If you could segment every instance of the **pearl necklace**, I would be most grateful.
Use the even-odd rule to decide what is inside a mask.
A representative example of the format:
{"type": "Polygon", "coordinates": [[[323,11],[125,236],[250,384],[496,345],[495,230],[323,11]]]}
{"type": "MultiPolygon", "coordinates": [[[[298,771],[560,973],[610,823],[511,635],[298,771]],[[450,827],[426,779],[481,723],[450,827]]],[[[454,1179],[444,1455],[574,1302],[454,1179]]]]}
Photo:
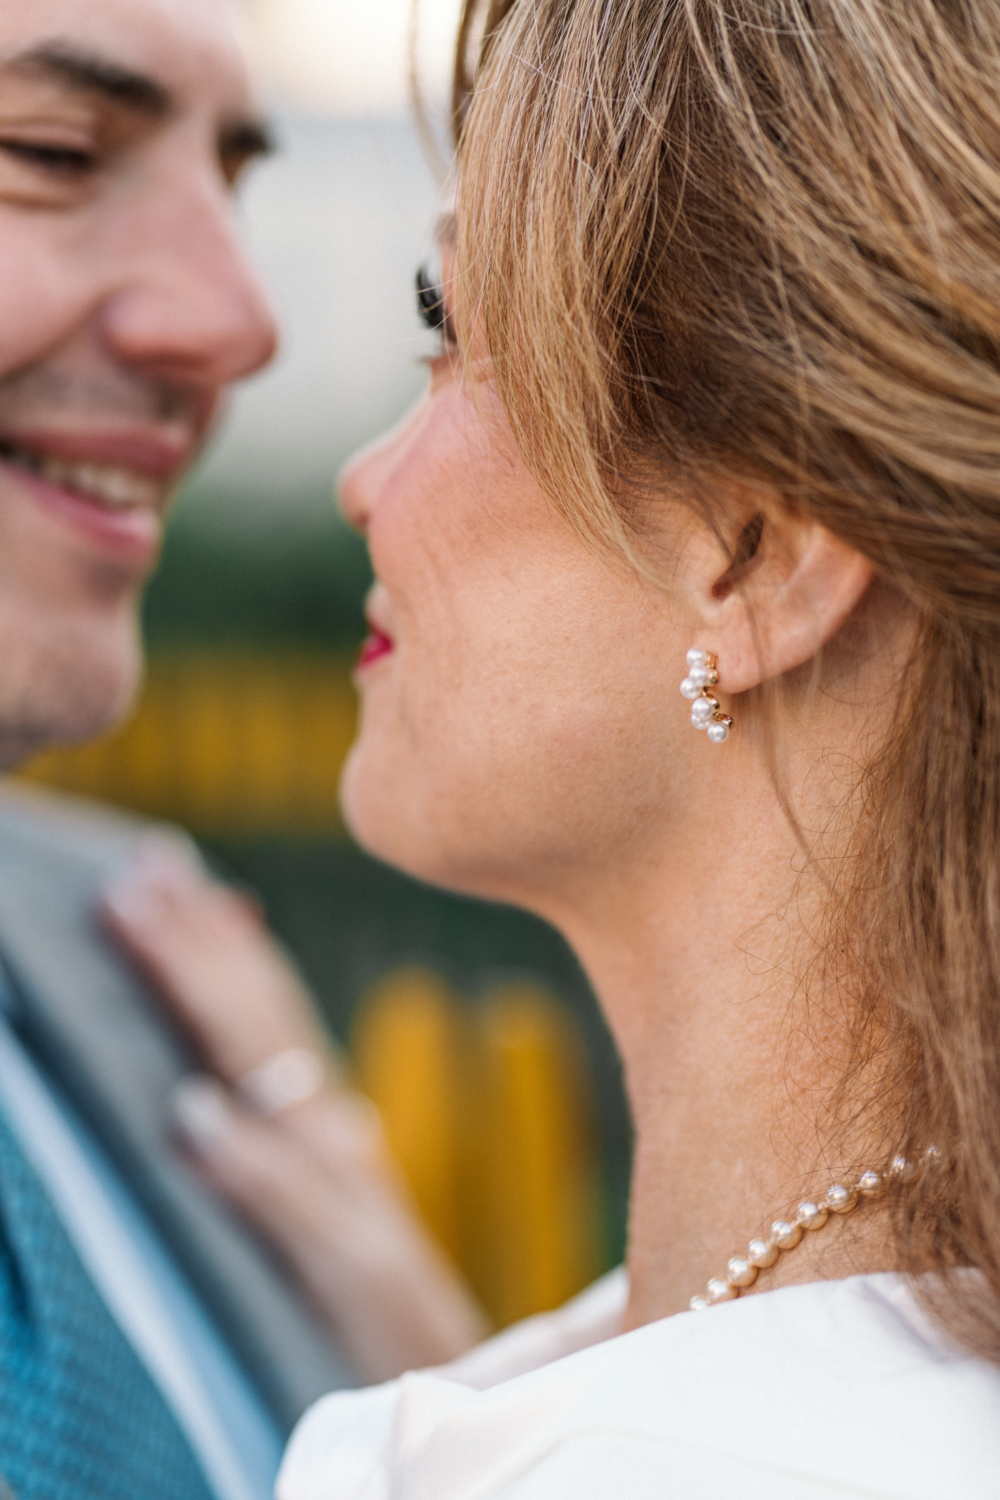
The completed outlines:
{"type": "Polygon", "coordinates": [[[793,1220],[777,1220],[772,1224],[769,1239],[751,1239],[745,1256],[734,1256],[728,1263],[724,1277],[710,1278],[705,1293],[692,1297],[689,1305],[692,1310],[699,1311],[715,1304],[735,1299],[755,1282],[760,1272],[774,1266],[782,1252],[791,1251],[802,1242],[804,1233],[818,1231],[828,1223],[830,1214],[843,1217],[853,1212],[863,1200],[881,1198],[891,1183],[909,1185],[916,1181],[926,1167],[939,1158],[938,1147],[930,1146],[920,1161],[912,1162],[902,1155],[895,1156],[886,1172],[864,1170],[851,1188],[837,1182],[829,1188],[821,1202],[806,1200],[800,1203],[793,1220]]]}

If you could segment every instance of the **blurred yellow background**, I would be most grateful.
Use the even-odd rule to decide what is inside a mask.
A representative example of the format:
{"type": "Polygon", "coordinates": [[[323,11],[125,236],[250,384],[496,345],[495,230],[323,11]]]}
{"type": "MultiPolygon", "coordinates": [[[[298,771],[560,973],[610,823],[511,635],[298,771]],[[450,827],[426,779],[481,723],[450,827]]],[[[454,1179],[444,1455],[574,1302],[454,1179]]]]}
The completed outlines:
{"type": "Polygon", "coordinates": [[[159,653],[153,657],[139,706],[124,726],[93,744],[45,753],[23,770],[24,779],[96,798],[182,824],[202,836],[306,835],[313,838],[342,832],[337,791],[341,767],[356,730],[357,700],[350,678],[353,652],[259,647],[252,650],[231,648],[159,653]]]}
{"type": "Polygon", "coordinates": [[[544,986],[524,982],[497,985],[471,1008],[433,971],[408,966],[384,977],[363,1000],[354,1027],[351,1051],[359,1082],[380,1109],[389,1141],[425,1219],[472,1284],[498,1327],[557,1306],[592,1281],[602,1268],[599,1191],[591,1090],[581,1041],[571,1017],[544,986]]]}
{"type": "MultiPolygon", "coordinates": [[[[443,1246],[464,1272],[497,1326],[557,1306],[589,1283],[603,1268],[602,1204],[593,1089],[579,1027],[568,1009],[541,980],[496,983],[473,1004],[432,968],[409,965],[390,969],[361,995],[349,1040],[357,1080],[382,1113],[389,1143],[419,1208],[443,1246]]],[[[314,650],[229,650],[164,653],[154,657],[140,703],[128,724],[98,743],[40,756],[23,774],[26,779],[175,821],[205,836],[344,836],[336,802],[339,771],[356,729],[356,699],[350,679],[352,654],[314,650]]]]}

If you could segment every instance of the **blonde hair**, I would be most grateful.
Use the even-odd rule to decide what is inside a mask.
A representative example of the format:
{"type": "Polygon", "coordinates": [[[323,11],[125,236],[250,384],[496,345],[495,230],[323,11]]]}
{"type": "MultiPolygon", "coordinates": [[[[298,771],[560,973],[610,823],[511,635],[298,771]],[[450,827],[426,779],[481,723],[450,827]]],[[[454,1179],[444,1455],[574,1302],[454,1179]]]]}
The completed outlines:
{"type": "Polygon", "coordinates": [[[1000,20],[993,0],[467,0],[459,39],[455,97],[459,316],[482,320],[493,378],[523,454],[556,505],[585,537],[634,555],[644,476],[727,466],[764,477],[866,557],[919,614],[921,629],[897,736],[865,772],[854,854],[831,903],[863,980],[860,1005],[878,1009],[904,1149],[936,1142],[943,1164],[894,1210],[901,1266],[976,1265],[987,1275],[993,1300],[977,1308],[978,1343],[1000,1360],[1000,20]]]}

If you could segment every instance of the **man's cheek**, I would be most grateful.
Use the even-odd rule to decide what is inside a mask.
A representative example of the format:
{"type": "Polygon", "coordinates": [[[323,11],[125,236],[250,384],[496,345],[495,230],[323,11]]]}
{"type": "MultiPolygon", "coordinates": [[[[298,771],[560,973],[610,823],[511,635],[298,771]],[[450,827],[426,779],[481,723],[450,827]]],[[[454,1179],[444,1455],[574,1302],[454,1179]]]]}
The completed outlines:
{"type": "Polygon", "coordinates": [[[27,234],[20,216],[13,216],[0,210],[0,380],[35,362],[70,336],[83,316],[79,296],[61,256],[53,255],[41,234],[27,234]]]}

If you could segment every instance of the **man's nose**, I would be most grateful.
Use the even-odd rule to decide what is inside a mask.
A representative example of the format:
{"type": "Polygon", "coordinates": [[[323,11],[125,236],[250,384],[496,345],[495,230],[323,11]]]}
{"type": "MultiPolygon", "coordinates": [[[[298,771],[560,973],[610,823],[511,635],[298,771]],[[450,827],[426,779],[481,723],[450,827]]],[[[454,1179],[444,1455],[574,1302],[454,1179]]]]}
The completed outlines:
{"type": "Polygon", "coordinates": [[[222,185],[187,180],[179,193],[160,193],[144,217],[133,215],[127,229],[124,262],[127,269],[100,310],[101,335],[115,358],[156,373],[220,388],[257,370],[271,359],[277,346],[278,332],[271,306],[239,242],[231,200],[222,185]]]}

